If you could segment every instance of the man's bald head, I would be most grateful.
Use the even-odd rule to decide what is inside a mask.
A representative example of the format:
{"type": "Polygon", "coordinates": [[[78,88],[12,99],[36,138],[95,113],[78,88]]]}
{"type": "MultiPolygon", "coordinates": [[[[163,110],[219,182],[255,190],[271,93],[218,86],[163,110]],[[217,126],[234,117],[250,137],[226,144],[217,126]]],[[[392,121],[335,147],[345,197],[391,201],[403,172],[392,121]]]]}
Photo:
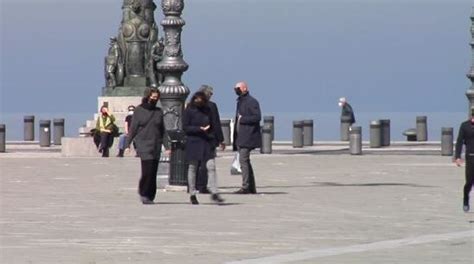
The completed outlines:
{"type": "Polygon", "coordinates": [[[235,89],[239,89],[242,93],[242,94],[246,94],[248,91],[248,87],[247,83],[243,82],[239,82],[235,85],[235,89]]]}

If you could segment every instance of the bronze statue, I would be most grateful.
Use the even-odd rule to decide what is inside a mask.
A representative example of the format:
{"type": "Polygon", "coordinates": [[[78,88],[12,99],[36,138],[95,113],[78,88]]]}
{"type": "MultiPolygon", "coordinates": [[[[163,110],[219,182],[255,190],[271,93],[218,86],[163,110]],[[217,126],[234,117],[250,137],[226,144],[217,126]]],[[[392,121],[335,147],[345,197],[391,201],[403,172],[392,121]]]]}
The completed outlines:
{"type": "Polygon", "coordinates": [[[117,86],[124,91],[122,93],[129,93],[125,90],[134,90],[148,86],[159,86],[161,78],[155,66],[162,56],[163,50],[163,44],[159,40],[158,28],[154,18],[154,12],[157,7],[152,0],[124,0],[122,8],[123,12],[123,16],[118,35],[110,45],[109,51],[105,61],[105,69],[106,87],[104,90],[104,95],[117,94],[119,93],[114,91],[117,86]]]}

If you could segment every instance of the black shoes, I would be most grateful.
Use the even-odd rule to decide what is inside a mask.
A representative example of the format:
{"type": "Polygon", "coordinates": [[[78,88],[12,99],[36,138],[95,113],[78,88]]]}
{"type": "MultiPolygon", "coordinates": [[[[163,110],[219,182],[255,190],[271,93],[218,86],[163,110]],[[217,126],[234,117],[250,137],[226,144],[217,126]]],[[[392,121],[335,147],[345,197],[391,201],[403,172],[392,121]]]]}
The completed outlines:
{"type": "Polygon", "coordinates": [[[122,149],[120,149],[118,155],[115,157],[122,157],[123,159],[124,155],[124,150],[122,149]]]}
{"type": "Polygon", "coordinates": [[[194,205],[198,205],[199,203],[197,199],[196,195],[191,195],[190,198],[191,203],[194,205]]]}
{"type": "Polygon", "coordinates": [[[239,190],[234,192],[234,194],[251,194],[250,190],[242,188],[240,189],[239,190]]]}
{"type": "Polygon", "coordinates": [[[142,204],[148,204],[146,205],[150,204],[154,204],[154,202],[148,198],[143,196],[140,197],[141,199],[142,204]]]}
{"type": "Polygon", "coordinates": [[[463,211],[467,213],[468,211],[469,213],[470,208],[469,204],[464,204],[463,207],[463,211]]]}
{"type": "Polygon", "coordinates": [[[219,204],[222,204],[225,200],[218,194],[212,194],[211,196],[211,200],[219,204]]]}

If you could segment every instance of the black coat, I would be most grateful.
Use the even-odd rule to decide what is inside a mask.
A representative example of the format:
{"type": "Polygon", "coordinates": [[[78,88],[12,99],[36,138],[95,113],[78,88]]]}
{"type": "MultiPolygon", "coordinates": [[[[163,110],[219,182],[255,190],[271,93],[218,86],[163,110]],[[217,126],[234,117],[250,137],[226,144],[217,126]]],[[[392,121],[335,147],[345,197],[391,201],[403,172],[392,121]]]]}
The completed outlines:
{"type": "Polygon", "coordinates": [[[183,129],[185,132],[187,137],[186,142],[186,161],[206,161],[215,157],[213,150],[212,152],[213,146],[214,135],[211,128],[207,131],[203,131],[200,127],[205,127],[211,124],[211,116],[209,107],[198,108],[190,104],[185,110],[183,116],[183,129]]]}
{"type": "Polygon", "coordinates": [[[237,99],[237,107],[234,128],[234,135],[233,133],[234,141],[233,146],[235,151],[239,148],[246,148],[253,149],[261,147],[261,127],[260,129],[261,113],[259,102],[253,97],[248,93],[241,96],[237,99]],[[242,116],[239,121],[238,116],[240,115],[242,116]]]}
{"type": "Polygon", "coordinates": [[[164,130],[163,113],[161,109],[155,106],[152,106],[146,103],[143,103],[136,108],[134,112],[127,140],[126,147],[128,148],[131,142],[134,141],[137,153],[142,160],[157,160],[160,158],[162,145],[163,144],[164,130]]]}
{"type": "Polygon", "coordinates": [[[349,120],[351,124],[354,124],[356,122],[354,112],[352,107],[349,103],[345,103],[342,108],[341,117],[342,120],[349,120]]]}
{"type": "Polygon", "coordinates": [[[221,124],[220,117],[217,105],[213,102],[209,100],[208,105],[210,111],[211,123],[211,133],[213,133],[213,136],[212,143],[214,147],[218,147],[220,143],[224,142],[224,137],[221,124]]]}
{"type": "Polygon", "coordinates": [[[465,149],[466,157],[474,155],[474,125],[470,123],[472,122],[469,120],[467,121],[462,123],[460,127],[458,136],[455,149],[455,158],[461,158],[462,149],[463,145],[466,145],[466,151],[465,149]]]}

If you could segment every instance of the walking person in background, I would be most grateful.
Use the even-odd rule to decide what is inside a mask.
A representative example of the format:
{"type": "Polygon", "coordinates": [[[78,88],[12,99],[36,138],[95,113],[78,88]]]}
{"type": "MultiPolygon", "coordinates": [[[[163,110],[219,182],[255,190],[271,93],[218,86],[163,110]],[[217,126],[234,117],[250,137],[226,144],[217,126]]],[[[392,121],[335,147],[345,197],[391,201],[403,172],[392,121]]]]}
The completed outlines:
{"type": "Polygon", "coordinates": [[[342,119],[349,120],[351,125],[355,123],[356,122],[353,109],[351,105],[348,103],[346,98],[344,97],[343,97],[339,99],[339,104],[338,102],[339,107],[342,107],[341,118],[342,119]]]}
{"type": "Polygon", "coordinates": [[[465,145],[465,158],[466,162],[465,175],[465,184],[463,190],[463,208],[464,212],[468,212],[470,209],[469,202],[469,198],[470,192],[474,183],[474,109],[471,110],[471,116],[470,120],[463,122],[460,126],[455,148],[455,154],[454,161],[459,168],[463,162],[461,156],[463,145],[465,145]]]}
{"type": "Polygon", "coordinates": [[[115,117],[111,114],[109,114],[108,106],[102,106],[100,110],[100,114],[97,120],[96,125],[96,131],[100,138],[100,142],[98,147],[101,154],[102,152],[102,157],[109,157],[109,150],[113,143],[113,139],[116,128],[115,123],[115,117]]]}
{"type": "MultiPolygon", "coordinates": [[[[202,85],[198,91],[204,93],[208,101],[208,107],[210,111],[210,116],[212,124],[214,124],[213,129],[215,137],[211,139],[211,151],[215,153],[217,148],[220,147],[221,150],[225,150],[224,137],[221,124],[219,111],[216,103],[214,103],[211,99],[213,95],[213,88],[208,85],[202,85]]],[[[201,193],[210,193],[207,187],[208,183],[208,174],[207,169],[205,165],[201,164],[197,171],[196,189],[201,193]]]]}
{"type": "Polygon", "coordinates": [[[216,136],[215,128],[216,124],[213,123],[208,103],[207,96],[202,92],[197,92],[192,97],[184,112],[183,119],[183,128],[187,135],[186,148],[186,159],[189,165],[188,172],[188,183],[191,203],[195,205],[199,204],[196,195],[197,194],[196,185],[197,170],[199,166],[206,166],[209,175],[208,184],[208,188],[211,193],[211,199],[215,202],[220,203],[225,202],[218,193],[215,160],[215,149],[214,144],[216,136]]]}
{"type": "Polygon", "coordinates": [[[239,152],[239,159],[242,171],[242,188],[234,193],[241,194],[257,194],[254,171],[250,159],[250,154],[253,149],[261,147],[261,127],[260,129],[261,113],[259,102],[249,94],[249,90],[247,84],[244,82],[238,82],[235,87],[234,90],[238,97],[237,102],[237,107],[234,128],[234,136],[233,150],[239,152]]]}
{"type": "Polygon", "coordinates": [[[131,105],[129,106],[128,107],[128,113],[125,119],[124,128],[124,133],[120,135],[119,140],[119,152],[117,156],[118,157],[124,157],[124,154],[127,137],[129,133],[130,128],[133,114],[135,109],[135,106],[131,105]]]}
{"type": "Polygon", "coordinates": [[[157,186],[156,177],[163,143],[164,131],[163,112],[156,105],[160,97],[159,91],[155,88],[148,88],[143,99],[141,104],[135,109],[132,120],[125,147],[127,150],[134,140],[137,153],[141,160],[141,177],[139,181],[138,191],[142,204],[153,204],[156,194],[157,186]]]}

